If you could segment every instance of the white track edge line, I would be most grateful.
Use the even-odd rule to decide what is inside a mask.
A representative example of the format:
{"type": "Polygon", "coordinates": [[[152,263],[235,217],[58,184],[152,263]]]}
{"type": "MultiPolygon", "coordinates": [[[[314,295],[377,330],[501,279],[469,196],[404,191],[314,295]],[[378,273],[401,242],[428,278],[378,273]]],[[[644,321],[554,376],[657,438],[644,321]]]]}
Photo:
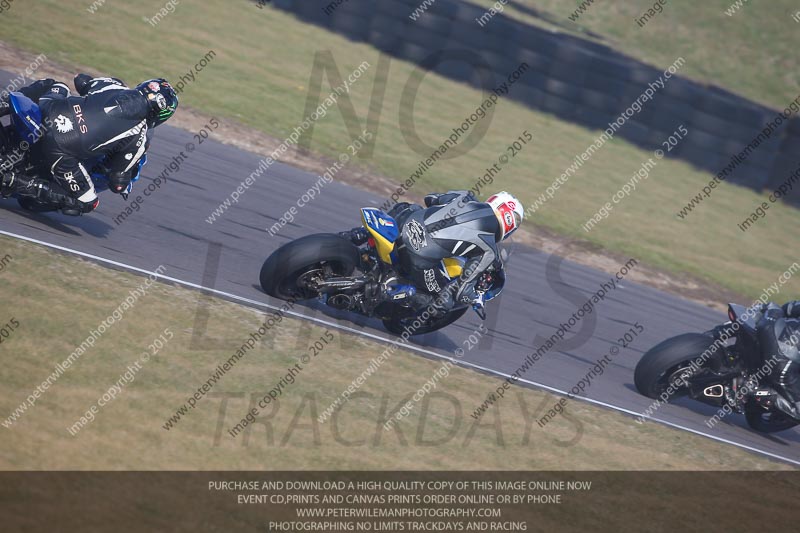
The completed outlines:
{"type": "MultiPolygon", "coordinates": [[[[277,311],[282,308],[270,304],[167,276],[112,260],[14,233],[0,230],[0,234],[90,259],[172,282],[183,286],[197,289],[219,295],[224,297],[277,311]]],[[[789,463],[800,466],[800,461],[781,456],[767,451],[675,423],[653,417],[598,400],[581,396],[571,396],[573,398],[633,416],[640,417],[675,428],[789,463]]],[[[297,318],[319,323],[354,334],[374,339],[384,343],[393,344],[397,340],[385,337],[314,317],[307,316],[292,310],[288,310],[283,313],[297,318]]],[[[474,363],[457,359],[417,346],[399,343],[404,348],[441,359],[449,360],[455,364],[479,370],[505,378],[513,378],[512,375],[474,363]]],[[[523,378],[514,378],[514,380],[556,393],[568,397],[568,392],[547,385],[523,378]]]]}

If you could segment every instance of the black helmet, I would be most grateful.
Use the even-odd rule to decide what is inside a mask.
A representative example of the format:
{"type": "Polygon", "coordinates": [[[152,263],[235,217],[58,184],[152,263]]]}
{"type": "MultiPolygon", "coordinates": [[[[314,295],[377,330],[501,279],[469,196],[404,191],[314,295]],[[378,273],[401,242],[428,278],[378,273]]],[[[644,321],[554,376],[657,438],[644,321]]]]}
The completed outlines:
{"type": "Polygon", "coordinates": [[[146,81],[137,86],[136,89],[147,98],[150,110],[148,117],[148,123],[149,127],[153,128],[167,121],[175,112],[178,106],[178,98],[177,94],[171,85],[164,79],[159,78],[146,81]]]}

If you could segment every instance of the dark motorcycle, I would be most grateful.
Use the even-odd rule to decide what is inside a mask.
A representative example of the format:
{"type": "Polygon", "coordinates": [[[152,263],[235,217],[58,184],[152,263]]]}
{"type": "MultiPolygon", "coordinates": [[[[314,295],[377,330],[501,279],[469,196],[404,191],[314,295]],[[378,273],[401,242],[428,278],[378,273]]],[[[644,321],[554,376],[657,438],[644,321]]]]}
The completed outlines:
{"type": "MultiPolygon", "coordinates": [[[[49,179],[49,171],[41,167],[32,155],[36,144],[41,140],[48,126],[43,120],[39,106],[21,93],[11,92],[8,98],[10,121],[7,125],[0,124],[0,177],[4,174],[15,174],[17,186],[7,191],[0,191],[3,195],[16,198],[21,207],[28,210],[41,212],[52,211],[55,207],[39,202],[36,198],[26,195],[24,185],[41,177],[49,179]]],[[[107,170],[104,165],[105,157],[100,157],[95,160],[86,162],[90,172],[90,176],[98,193],[108,189],[107,170]]],[[[146,155],[140,159],[136,175],[128,186],[120,195],[126,200],[131,192],[134,182],[138,181],[142,169],[148,160],[146,155]]]]}
{"type": "MultiPolygon", "coordinates": [[[[424,313],[430,305],[413,304],[416,287],[403,280],[399,255],[405,251],[395,249],[400,234],[396,221],[383,211],[373,208],[362,208],[362,221],[369,234],[368,242],[359,247],[337,234],[317,234],[304,237],[288,243],[277,250],[264,262],[260,275],[262,289],[271,296],[286,300],[301,300],[319,298],[331,307],[381,319],[386,329],[395,334],[418,335],[438,330],[452,324],[466,313],[468,306],[459,304],[445,312],[424,313]]],[[[502,290],[505,278],[501,270],[483,274],[476,288],[487,301],[497,297],[502,290]]],[[[459,257],[443,259],[440,267],[453,281],[460,276],[464,267],[464,259],[459,257]]]]}
{"type": "Polygon", "coordinates": [[[745,415],[748,425],[759,432],[770,433],[786,430],[800,423],[779,408],[778,403],[785,400],[765,380],[765,362],[756,336],[756,324],[761,315],[759,308],[749,308],[729,303],[728,314],[730,321],[704,333],[688,333],[665,340],[645,353],[636,366],[634,376],[635,386],[641,394],[653,398],[686,396],[717,407],[729,406],[731,410],[745,415]]]}

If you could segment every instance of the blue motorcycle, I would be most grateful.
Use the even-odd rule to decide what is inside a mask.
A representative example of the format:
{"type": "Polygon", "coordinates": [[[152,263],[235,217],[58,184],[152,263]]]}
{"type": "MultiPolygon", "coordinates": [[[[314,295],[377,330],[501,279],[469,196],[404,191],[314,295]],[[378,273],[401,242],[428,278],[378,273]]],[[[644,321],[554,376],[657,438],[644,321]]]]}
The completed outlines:
{"type": "MultiPolygon", "coordinates": [[[[0,123],[0,175],[14,173],[27,181],[39,178],[50,179],[48,169],[42,169],[32,154],[34,147],[46,133],[46,129],[39,106],[20,92],[12,92],[9,96],[9,104],[10,124],[5,126],[0,123]]],[[[109,189],[105,163],[107,157],[103,156],[83,163],[90,169],[90,175],[97,193],[109,189]]],[[[33,211],[48,211],[55,209],[50,206],[44,205],[35,198],[11,191],[10,197],[16,198],[23,208],[33,211]]],[[[140,160],[135,177],[121,195],[126,200],[131,192],[134,184],[139,178],[147,159],[146,155],[140,160]]]]}

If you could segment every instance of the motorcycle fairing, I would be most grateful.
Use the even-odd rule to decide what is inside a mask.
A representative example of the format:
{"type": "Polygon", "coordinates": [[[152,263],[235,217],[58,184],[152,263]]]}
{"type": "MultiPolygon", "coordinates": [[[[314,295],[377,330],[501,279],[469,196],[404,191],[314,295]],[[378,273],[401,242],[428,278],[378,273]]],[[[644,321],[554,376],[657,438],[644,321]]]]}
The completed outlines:
{"type": "Polygon", "coordinates": [[[381,210],[374,208],[362,208],[362,222],[364,226],[368,231],[375,242],[378,255],[383,262],[392,265],[396,264],[398,260],[395,250],[395,242],[399,236],[399,232],[396,221],[390,216],[381,210]]]}
{"type": "Polygon", "coordinates": [[[745,327],[749,332],[754,333],[756,330],[756,315],[758,314],[754,309],[733,303],[729,303],[728,310],[728,316],[731,321],[737,321],[745,327]]]}
{"type": "Polygon", "coordinates": [[[15,130],[21,139],[33,144],[39,140],[44,132],[42,130],[42,115],[39,106],[21,93],[17,92],[12,92],[9,96],[9,103],[11,107],[11,119],[15,130]]]}

